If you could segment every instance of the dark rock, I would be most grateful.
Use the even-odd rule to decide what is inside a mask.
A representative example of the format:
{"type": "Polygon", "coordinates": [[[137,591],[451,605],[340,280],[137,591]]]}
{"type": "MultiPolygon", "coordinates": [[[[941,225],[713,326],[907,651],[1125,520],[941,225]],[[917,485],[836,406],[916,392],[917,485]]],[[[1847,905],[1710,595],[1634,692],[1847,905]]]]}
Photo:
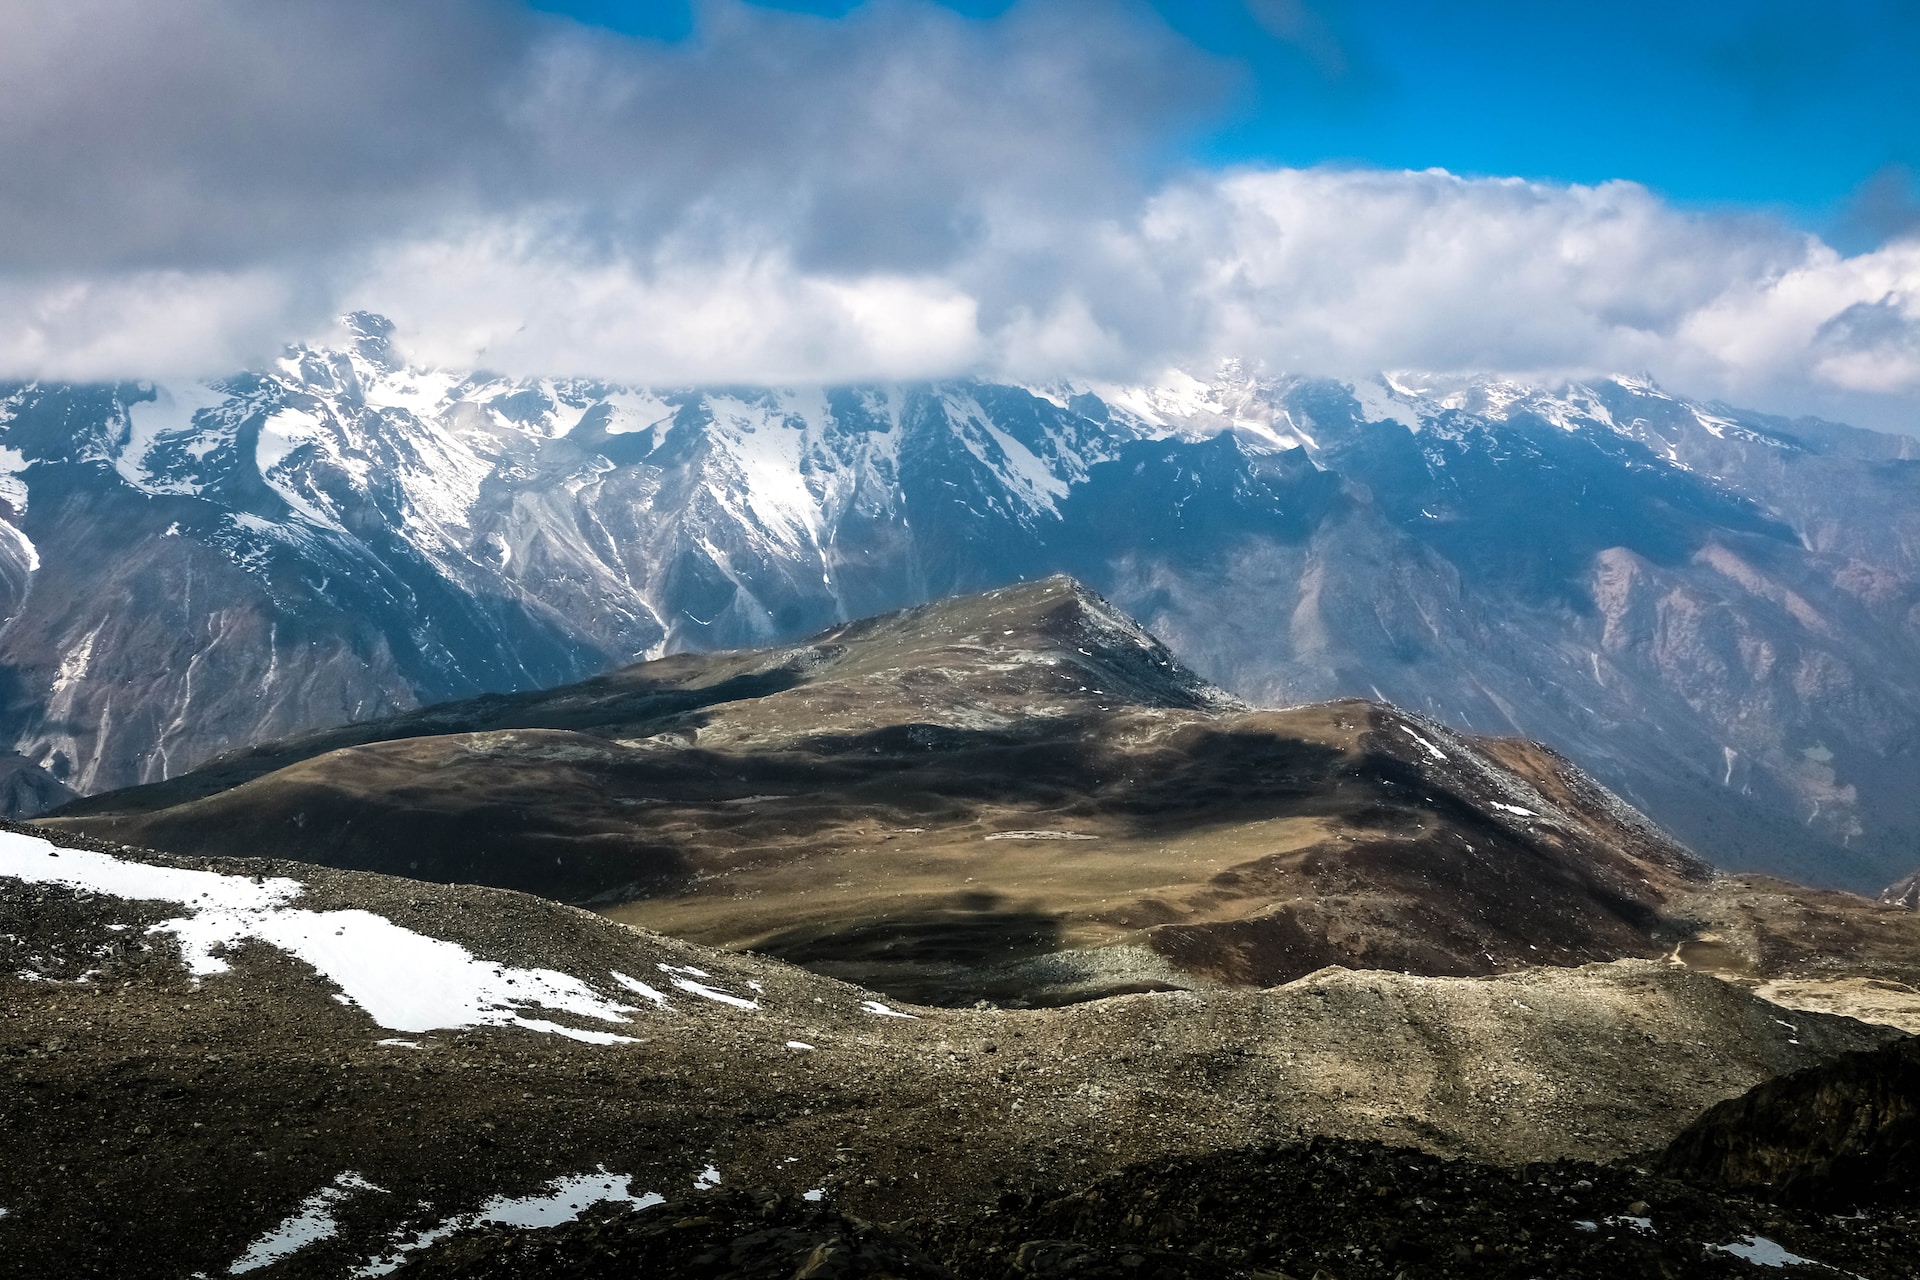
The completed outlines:
{"type": "Polygon", "coordinates": [[[1658,1163],[1662,1170],[1793,1203],[1838,1211],[1864,1204],[1920,1203],[1920,1038],[1907,1037],[1878,1049],[1841,1055],[1832,1061],[1763,1083],[1744,1095],[1715,1106],[1673,1141],[1658,1163]]]}

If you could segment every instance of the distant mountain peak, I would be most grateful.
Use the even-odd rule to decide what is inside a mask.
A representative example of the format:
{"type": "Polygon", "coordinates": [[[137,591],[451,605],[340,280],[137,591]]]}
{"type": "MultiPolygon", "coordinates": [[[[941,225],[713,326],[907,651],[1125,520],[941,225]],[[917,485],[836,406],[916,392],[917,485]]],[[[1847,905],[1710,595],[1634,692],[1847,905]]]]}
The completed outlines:
{"type": "Polygon", "coordinates": [[[350,339],[350,348],[371,364],[384,371],[395,371],[404,367],[405,361],[396,350],[393,340],[396,329],[392,321],[382,315],[367,311],[355,311],[342,317],[340,322],[350,339]]]}

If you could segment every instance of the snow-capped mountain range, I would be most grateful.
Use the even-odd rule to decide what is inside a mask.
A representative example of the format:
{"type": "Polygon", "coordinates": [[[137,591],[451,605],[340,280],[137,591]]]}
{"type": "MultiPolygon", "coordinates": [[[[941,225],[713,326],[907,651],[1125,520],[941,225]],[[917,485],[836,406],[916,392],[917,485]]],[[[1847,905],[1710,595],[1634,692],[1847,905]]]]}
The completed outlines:
{"type": "Polygon", "coordinates": [[[666,651],[774,643],[887,608],[1065,570],[1135,615],[1205,675],[1256,703],[1355,695],[1384,698],[1480,732],[1517,732],[1555,744],[1716,861],[1869,888],[1911,869],[1920,840],[1920,441],[1688,402],[1634,377],[1549,388],[1485,379],[1266,377],[1233,367],[1144,387],[1023,387],[976,382],[820,389],[630,388],[408,367],[381,317],[356,314],[339,349],[294,348],[274,367],[203,386],[0,385],[0,741],[82,793],[156,780],[261,739],[481,692],[550,685],[666,651]]]}

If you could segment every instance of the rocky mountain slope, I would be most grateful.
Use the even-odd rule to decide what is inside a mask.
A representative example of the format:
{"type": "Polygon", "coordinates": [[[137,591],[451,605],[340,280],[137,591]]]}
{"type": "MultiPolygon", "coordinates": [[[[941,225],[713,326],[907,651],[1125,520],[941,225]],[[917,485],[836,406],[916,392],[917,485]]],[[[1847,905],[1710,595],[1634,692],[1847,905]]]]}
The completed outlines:
{"type": "Polygon", "coordinates": [[[1775,1200],[1837,1211],[1888,1201],[1910,1200],[1920,1180],[1920,1040],[1910,1037],[1870,1051],[1860,1051],[1765,1083],[1739,1098],[1716,1105],[1673,1141],[1660,1163],[1670,1171],[1746,1190],[1760,1189],[1775,1200]]]}
{"type": "Polygon", "coordinates": [[[1636,961],[1451,980],[1332,969],[1275,989],[1140,994],[1053,1010],[916,1009],[772,960],[713,951],[527,896],[263,860],[198,860],[0,832],[0,1150],[0,1274],[86,1276],[447,1274],[471,1243],[587,1219],[592,1231],[680,1230],[658,1248],[734,1249],[736,1264],[859,1275],[849,1235],[895,1258],[857,1223],[922,1221],[899,1230],[970,1275],[1101,1274],[1076,1256],[1136,1274],[1149,1258],[1188,1259],[1169,1275],[1338,1271],[1341,1276],[1508,1274],[1542,1259],[1646,1259],[1677,1249],[1715,1274],[1746,1275],[1762,1234],[1882,1280],[1911,1257],[1912,1222],[1885,1211],[1836,1232],[1763,1205],[1584,1166],[1443,1166],[1418,1151],[1496,1162],[1609,1159],[1662,1146],[1707,1106],[1776,1076],[1887,1042],[1896,1033],[1839,1017],[1794,1013],[1685,967],[1636,961]],[[1404,1225],[1388,1246],[1362,1205],[1390,1211],[1404,1225]],[[1672,1236],[1636,1247],[1633,1216],[1672,1236]],[[1243,1192],[1265,1187],[1273,1198],[1259,1213],[1243,1192]],[[1203,1249],[1195,1224],[1226,1224],[1203,1249]],[[1300,1148],[1314,1134],[1348,1141],[1300,1148]]]}
{"type": "Polygon", "coordinates": [[[274,367],[200,387],[22,385],[0,388],[0,740],[83,794],[165,778],[251,743],[454,698],[564,683],[650,655],[785,641],[869,613],[1063,571],[1076,574],[1155,630],[1210,680],[1260,705],[1356,696],[1395,703],[1462,729],[1548,742],[1719,863],[1870,890],[1908,872],[1920,829],[1920,794],[1911,787],[1920,697],[1920,464],[1913,441],[1691,403],[1634,378],[1559,388],[1256,376],[1233,367],[1148,387],[1016,387],[973,383],[817,390],[642,389],[409,368],[379,317],[358,315],[340,350],[296,349],[274,367]]]}
{"type": "Polygon", "coordinates": [[[184,853],[242,856],[269,847],[306,862],[513,888],[594,905],[619,919],[704,943],[764,952],[921,1003],[1064,1002],[1130,991],[1219,984],[1272,985],[1336,964],[1451,976],[1665,953],[1693,931],[1670,904],[1707,886],[1708,868],[1571,765],[1529,742],[1474,738],[1362,701],[1255,712],[1199,679],[1141,628],[1068,578],[1054,578],[848,624],[794,647],[671,657],[543,693],[459,703],[252,749],[167,782],[91,798],[42,821],[48,826],[184,853]]]}

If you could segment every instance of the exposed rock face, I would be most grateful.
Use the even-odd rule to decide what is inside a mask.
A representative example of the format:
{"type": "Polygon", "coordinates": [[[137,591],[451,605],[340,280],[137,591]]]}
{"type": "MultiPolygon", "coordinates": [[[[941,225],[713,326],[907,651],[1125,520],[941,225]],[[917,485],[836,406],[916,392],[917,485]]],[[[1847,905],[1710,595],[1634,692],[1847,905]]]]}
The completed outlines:
{"type": "Polygon", "coordinates": [[[83,794],[168,777],[248,743],[462,696],[558,684],[649,655],[784,641],[863,614],[1065,570],[1141,619],[1209,679],[1258,704],[1358,696],[1393,702],[1467,730],[1528,736],[1554,745],[1717,862],[1872,890],[1908,869],[1920,836],[1920,793],[1911,787],[1920,722],[1920,467],[1913,441],[1684,402],[1632,378],[1550,390],[1485,381],[1422,389],[1222,373],[1145,388],[1034,389],[976,383],[816,390],[649,390],[409,369],[397,358],[385,321],[358,315],[342,351],[296,350],[275,367],[209,387],[0,387],[0,500],[0,739],[83,794]]]}
{"type": "Polygon", "coordinates": [[[18,819],[32,818],[48,812],[74,799],[75,793],[48,772],[16,754],[0,755],[0,817],[18,819]]]}
{"type": "Polygon", "coordinates": [[[1689,932],[1670,904],[1707,883],[1707,867],[1561,757],[1526,741],[1479,739],[1386,707],[1355,701],[1255,712],[1196,677],[1146,632],[1068,578],[1054,578],[839,626],[797,647],[672,657],[548,692],[456,704],[252,749],[167,782],[86,799],[46,824],[183,853],[243,855],[265,847],[314,863],[505,887],[596,905],[618,919],[707,943],[764,952],[923,1004],[1062,1003],[1133,991],[1226,984],[1268,987],[1334,964],[1449,976],[1663,954],[1689,932]]]}
{"type": "Polygon", "coordinates": [[[1785,1201],[1837,1211],[1891,1199],[1909,1203],[1920,1186],[1920,1039],[1909,1038],[1869,1051],[1846,1054],[1829,1063],[1762,1084],[1744,1096],[1717,1105],[1676,1139],[1662,1160],[1662,1169],[1745,1190],[1761,1189],[1785,1201]]]}

